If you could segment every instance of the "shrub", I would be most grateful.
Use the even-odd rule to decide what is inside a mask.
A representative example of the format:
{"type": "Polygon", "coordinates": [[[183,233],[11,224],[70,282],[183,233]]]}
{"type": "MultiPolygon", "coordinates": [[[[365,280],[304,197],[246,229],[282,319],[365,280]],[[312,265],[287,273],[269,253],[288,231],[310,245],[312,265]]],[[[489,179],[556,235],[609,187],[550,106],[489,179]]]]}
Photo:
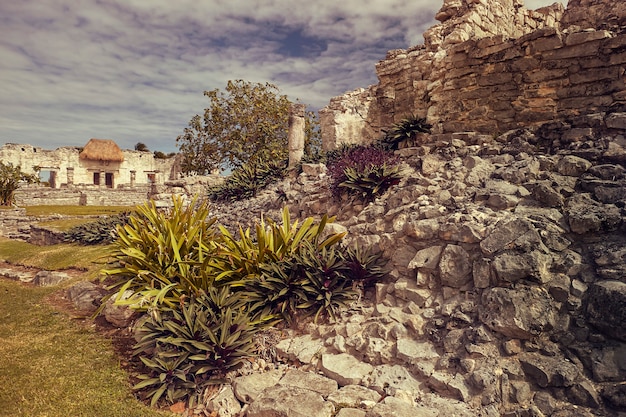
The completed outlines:
{"type": "MultiPolygon", "coordinates": [[[[222,273],[218,282],[228,282],[232,289],[245,300],[251,312],[266,318],[271,314],[275,317],[290,322],[296,312],[320,306],[314,300],[325,303],[325,299],[317,300],[318,290],[323,286],[323,282],[316,286],[317,274],[324,273],[323,268],[330,262],[335,253],[331,248],[344,237],[345,233],[332,234],[322,240],[325,225],[335,220],[325,216],[316,224],[313,218],[306,218],[300,225],[298,221],[291,223],[288,209],[284,207],[282,214],[282,225],[270,219],[263,219],[256,227],[256,239],[252,239],[249,231],[240,230],[239,240],[235,240],[227,231],[223,230],[225,237],[224,246],[220,251],[222,273]]],[[[337,303],[332,302],[317,313],[316,318],[323,312],[332,314],[337,303]]],[[[345,296],[350,299],[353,294],[349,293],[345,296]]]]}
{"type": "Polygon", "coordinates": [[[287,166],[287,162],[283,160],[276,160],[269,159],[256,163],[247,163],[234,170],[224,183],[214,187],[209,190],[209,199],[216,201],[237,201],[254,197],[261,190],[273,183],[278,181],[283,178],[287,166]]]}
{"type": "Polygon", "coordinates": [[[334,157],[328,168],[328,174],[331,180],[330,188],[332,193],[336,196],[340,195],[344,192],[364,198],[368,202],[382,194],[390,187],[398,183],[403,175],[399,165],[399,159],[386,150],[379,146],[358,146],[345,149],[342,153],[334,157]]]}
{"type": "Polygon", "coordinates": [[[159,210],[153,201],[137,207],[136,211],[128,218],[128,224],[117,227],[118,238],[112,245],[111,257],[114,262],[102,272],[117,282],[111,288],[117,288],[117,299],[120,303],[122,296],[128,289],[133,295],[123,302],[136,308],[145,309],[149,306],[164,305],[171,308],[177,305],[181,296],[197,295],[200,290],[205,290],[213,285],[213,276],[209,263],[216,249],[219,236],[214,227],[215,218],[209,218],[209,207],[207,202],[199,203],[195,200],[186,205],[180,197],[172,197],[173,207],[167,210],[159,210]]]}
{"type": "Polygon", "coordinates": [[[67,231],[64,236],[64,241],[77,243],[87,245],[108,244],[114,241],[117,237],[117,227],[127,224],[128,220],[130,216],[130,212],[123,212],[118,214],[101,218],[94,222],[91,222],[76,226],[67,231]]]}
{"type": "Polygon", "coordinates": [[[389,149],[398,149],[400,143],[414,138],[417,133],[431,133],[432,125],[428,124],[425,118],[420,118],[414,115],[410,115],[392,126],[390,130],[386,132],[382,142],[389,149]]]}
{"type": "Polygon", "coordinates": [[[207,292],[201,291],[197,297],[194,296],[181,300],[180,308],[162,311],[154,310],[147,320],[143,322],[137,330],[140,340],[135,346],[135,352],[148,369],[148,373],[139,376],[140,382],[133,387],[137,390],[141,390],[144,398],[150,398],[153,406],[165,394],[166,400],[170,403],[200,394],[208,384],[221,383],[225,373],[242,365],[245,360],[253,355],[253,336],[256,330],[250,317],[242,308],[242,303],[234,299],[227,288],[212,288],[207,292]]]}

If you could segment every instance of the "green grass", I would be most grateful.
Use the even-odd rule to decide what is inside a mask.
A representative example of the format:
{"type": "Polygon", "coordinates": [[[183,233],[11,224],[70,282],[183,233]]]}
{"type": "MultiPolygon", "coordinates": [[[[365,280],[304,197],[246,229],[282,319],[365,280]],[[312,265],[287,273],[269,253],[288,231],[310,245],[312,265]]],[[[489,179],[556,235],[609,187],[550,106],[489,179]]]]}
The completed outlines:
{"type": "Polygon", "coordinates": [[[101,215],[106,214],[117,214],[126,211],[133,210],[135,206],[86,206],[52,205],[43,205],[39,206],[26,206],[26,215],[31,216],[40,216],[58,214],[72,216],[101,215]]]}
{"type": "Polygon", "coordinates": [[[94,222],[98,219],[89,217],[80,217],[78,218],[74,218],[57,220],[53,220],[38,222],[39,226],[66,232],[74,227],[82,225],[88,223],[94,222]]]}
{"type": "Polygon", "coordinates": [[[161,412],[146,406],[133,398],[127,374],[120,367],[110,342],[86,326],[56,311],[46,303],[45,299],[54,289],[29,287],[16,282],[0,279],[0,378],[0,416],[13,417],[127,417],[172,416],[171,413],[161,412]]]}
{"type": "Polygon", "coordinates": [[[74,244],[62,244],[47,246],[38,246],[23,242],[0,237],[0,258],[14,264],[37,267],[42,269],[51,270],[58,270],[67,269],[72,267],[92,271],[99,270],[103,265],[98,261],[101,256],[107,252],[107,247],[99,245],[95,246],[82,246],[74,244]]]}

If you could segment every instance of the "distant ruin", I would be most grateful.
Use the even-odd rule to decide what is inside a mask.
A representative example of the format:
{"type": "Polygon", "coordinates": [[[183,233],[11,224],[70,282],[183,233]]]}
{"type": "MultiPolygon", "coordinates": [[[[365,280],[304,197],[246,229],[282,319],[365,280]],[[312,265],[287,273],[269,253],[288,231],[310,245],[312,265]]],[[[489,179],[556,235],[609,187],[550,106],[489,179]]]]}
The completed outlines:
{"type": "Polygon", "coordinates": [[[48,150],[26,144],[18,144],[8,143],[0,147],[0,157],[2,161],[20,167],[23,172],[30,174],[39,173],[42,184],[20,187],[16,194],[17,205],[30,204],[112,204],[116,205],[135,204],[145,201],[149,192],[155,192],[167,182],[178,178],[180,169],[178,158],[155,158],[151,151],[121,150],[114,141],[105,139],[91,139],[83,148],[75,147],[62,147],[52,150],[48,150]]]}
{"type": "Polygon", "coordinates": [[[429,29],[424,35],[425,43],[405,50],[388,51],[386,58],[376,65],[378,84],[331,99],[330,104],[320,111],[324,148],[331,149],[342,143],[367,143],[379,139],[385,129],[411,114],[425,118],[434,126],[433,133],[448,133],[468,131],[496,135],[515,129],[557,122],[568,124],[576,129],[571,135],[589,135],[589,128],[624,129],[626,125],[607,116],[626,110],[625,68],[626,64],[626,3],[618,1],[584,0],[571,0],[566,9],[559,3],[536,10],[525,10],[522,0],[476,1],[446,0],[436,17],[441,23],[429,29]],[[594,113],[593,120],[583,117],[594,113]]]}

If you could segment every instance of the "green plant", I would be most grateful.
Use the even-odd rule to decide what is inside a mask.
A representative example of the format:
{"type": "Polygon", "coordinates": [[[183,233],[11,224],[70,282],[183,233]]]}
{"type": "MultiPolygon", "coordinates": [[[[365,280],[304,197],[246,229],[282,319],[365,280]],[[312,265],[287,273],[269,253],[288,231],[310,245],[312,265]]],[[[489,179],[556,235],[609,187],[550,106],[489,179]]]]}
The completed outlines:
{"type": "Polygon", "coordinates": [[[287,165],[287,161],[280,159],[273,159],[269,157],[256,162],[251,162],[243,164],[232,172],[231,176],[226,179],[224,183],[213,187],[209,189],[209,198],[215,201],[237,201],[254,197],[258,191],[283,178],[287,165]]]}
{"type": "Polygon", "coordinates": [[[399,165],[390,165],[386,162],[381,165],[371,165],[364,168],[348,167],[344,170],[345,180],[338,186],[347,189],[349,194],[357,195],[367,201],[370,201],[383,194],[393,185],[397,185],[404,176],[399,165]]]}
{"type": "Polygon", "coordinates": [[[384,276],[389,272],[386,266],[386,261],[383,257],[383,252],[373,253],[369,247],[364,248],[358,245],[345,248],[344,255],[349,273],[349,275],[354,284],[364,289],[372,286],[377,282],[381,281],[384,276]]]}
{"type": "Polygon", "coordinates": [[[64,241],[69,242],[73,242],[85,245],[107,244],[113,242],[117,236],[117,226],[127,224],[130,212],[124,212],[118,214],[101,218],[93,222],[86,223],[73,227],[65,233],[64,241]]]}
{"type": "Polygon", "coordinates": [[[403,176],[402,171],[399,166],[399,159],[381,146],[353,146],[341,148],[340,152],[335,152],[331,157],[328,168],[328,174],[330,178],[330,187],[332,194],[338,196],[345,192],[349,194],[356,195],[369,201],[384,193],[390,187],[398,183],[403,176]]]}
{"type": "Polygon", "coordinates": [[[142,390],[144,398],[151,398],[151,404],[155,405],[164,394],[170,403],[189,397],[193,403],[195,394],[200,394],[207,385],[223,382],[221,378],[225,373],[242,365],[254,353],[253,335],[258,329],[244,309],[241,301],[232,296],[228,288],[210,288],[207,292],[201,291],[198,295],[183,299],[178,309],[166,310],[155,309],[136,331],[141,338],[135,346],[135,352],[150,372],[139,376],[140,382],[133,387],[137,390],[142,390]]]}
{"type": "MultiPolygon", "coordinates": [[[[39,178],[37,174],[27,174],[22,171],[20,166],[16,166],[14,167],[12,163],[4,163],[0,161],[0,205],[7,206],[12,205],[15,191],[19,188],[20,184],[24,182],[29,183],[39,183],[39,178]]],[[[39,172],[39,167],[34,167],[35,172],[39,172]]]]}
{"type": "Polygon", "coordinates": [[[382,141],[384,145],[390,149],[398,149],[400,143],[414,138],[417,133],[431,133],[432,125],[428,124],[425,118],[420,118],[414,115],[410,115],[399,122],[393,125],[389,131],[386,131],[382,141]]]}
{"type": "Polygon", "coordinates": [[[311,280],[306,271],[322,267],[317,257],[325,260],[331,249],[345,236],[345,232],[332,234],[324,238],[325,225],[335,220],[325,215],[317,224],[313,218],[307,218],[301,224],[297,221],[292,224],[287,207],[282,210],[282,223],[278,224],[271,219],[263,219],[255,226],[256,236],[253,240],[249,230],[239,232],[239,239],[235,239],[227,230],[221,229],[224,236],[224,240],[216,258],[216,269],[222,269],[221,273],[216,281],[218,285],[229,285],[247,304],[252,313],[266,318],[273,316],[289,321],[297,311],[312,307],[309,303],[315,290],[310,287],[311,280]]]}
{"type": "Polygon", "coordinates": [[[127,291],[132,291],[132,296],[123,302],[141,310],[150,306],[162,305],[170,308],[177,305],[181,296],[189,296],[211,287],[214,279],[209,263],[216,250],[219,237],[214,227],[216,218],[209,218],[209,208],[208,203],[195,200],[186,205],[180,197],[172,197],[173,206],[167,210],[159,210],[153,201],[137,207],[135,212],[128,218],[128,224],[118,227],[118,237],[112,245],[111,257],[114,262],[102,272],[115,281],[111,288],[117,288],[117,301],[121,303],[122,295],[127,291]]]}

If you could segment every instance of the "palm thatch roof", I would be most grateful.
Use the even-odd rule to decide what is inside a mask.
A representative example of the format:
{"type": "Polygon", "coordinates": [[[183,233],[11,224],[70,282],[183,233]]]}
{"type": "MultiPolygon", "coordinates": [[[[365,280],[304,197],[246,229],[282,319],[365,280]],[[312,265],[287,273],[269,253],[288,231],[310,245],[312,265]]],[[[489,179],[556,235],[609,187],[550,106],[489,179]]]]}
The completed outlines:
{"type": "Polygon", "coordinates": [[[124,156],[118,145],[113,140],[107,139],[97,139],[91,138],[80,153],[78,158],[82,159],[96,161],[124,162],[124,156]]]}

